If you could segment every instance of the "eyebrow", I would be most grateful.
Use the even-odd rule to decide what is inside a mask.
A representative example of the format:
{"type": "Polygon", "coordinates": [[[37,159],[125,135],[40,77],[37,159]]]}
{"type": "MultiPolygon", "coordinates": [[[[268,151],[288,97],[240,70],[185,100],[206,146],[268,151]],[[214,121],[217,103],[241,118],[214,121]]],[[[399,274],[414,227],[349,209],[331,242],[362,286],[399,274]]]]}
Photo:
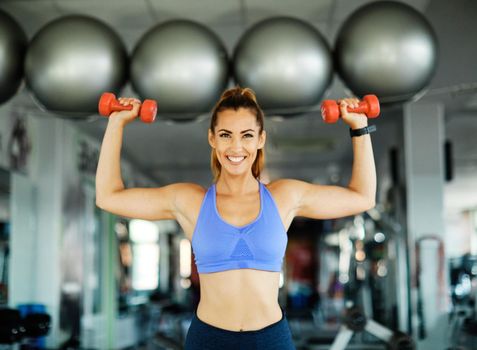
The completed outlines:
{"type": "MultiPolygon", "coordinates": [[[[248,132],[256,132],[252,129],[248,129],[240,132],[242,134],[248,132]]],[[[218,132],[223,131],[230,133],[234,133],[233,132],[225,129],[222,129],[218,130],[218,132]]]]}

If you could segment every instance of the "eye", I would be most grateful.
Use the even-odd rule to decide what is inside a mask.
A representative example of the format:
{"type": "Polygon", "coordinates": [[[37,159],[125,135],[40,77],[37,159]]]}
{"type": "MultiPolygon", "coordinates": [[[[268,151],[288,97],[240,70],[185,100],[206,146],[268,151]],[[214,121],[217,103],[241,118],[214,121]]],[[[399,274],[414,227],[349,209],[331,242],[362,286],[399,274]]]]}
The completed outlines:
{"type": "Polygon", "coordinates": [[[218,137],[227,137],[231,136],[227,133],[223,133],[218,135],[220,136],[218,137]]]}
{"type": "Polygon", "coordinates": [[[249,134],[245,134],[244,137],[249,137],[247,138],[252,137],[253,137],[253,135],[248,133],[249,134]]]}

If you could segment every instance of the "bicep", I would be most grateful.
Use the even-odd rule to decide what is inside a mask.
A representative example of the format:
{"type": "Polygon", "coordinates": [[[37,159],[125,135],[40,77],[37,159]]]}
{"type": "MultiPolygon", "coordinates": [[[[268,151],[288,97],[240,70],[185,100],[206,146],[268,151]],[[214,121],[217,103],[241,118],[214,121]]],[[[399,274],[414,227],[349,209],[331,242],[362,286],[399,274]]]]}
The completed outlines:
{"type": "Polygon", "coordinates": [[[345,187],[329,185],[318,185],[299,181],[295,186],[299,194],[298,204],[297,205],[296,216],[301,216],[316,219],[331,219],[354,215],[361,213],[371,208],[370,204],[364,196],[357,192],[345,187]]]}
{"type": "Polygon", "coordinates": [[[184,188],[185,184],[172,184],[157,188],[133,188],[121,190],[110,195],[97,204],[100,208],[117,215],[133,218],[148,220],[152,220],[175,219],[175,203],[177,192],[184,188]]]}

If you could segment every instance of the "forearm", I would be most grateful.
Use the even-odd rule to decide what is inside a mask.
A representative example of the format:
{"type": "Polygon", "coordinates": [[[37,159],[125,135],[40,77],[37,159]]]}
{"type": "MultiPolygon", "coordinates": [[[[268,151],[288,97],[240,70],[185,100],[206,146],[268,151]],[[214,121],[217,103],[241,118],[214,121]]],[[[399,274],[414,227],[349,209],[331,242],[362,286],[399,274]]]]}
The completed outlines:
{"type": "Polygon", "coordinates": [[[96,174],[96,202],[98,203],[104,200],[109,195],[117,191],[124,189],[124,186],[121,174],[120,161],[120,155],[121,151],[124,125],[121,121],[110,118],[102,142],[96,174]]]}
{"type": "Polygon", "coordinates": [[[374,206],[376,195],[376,172],[373,151],[370,133],[362,136],[352,138],[353,154],[354,156],[353,160],[352,173],[348,188],[361,194],[365,198],[374,206]]]}

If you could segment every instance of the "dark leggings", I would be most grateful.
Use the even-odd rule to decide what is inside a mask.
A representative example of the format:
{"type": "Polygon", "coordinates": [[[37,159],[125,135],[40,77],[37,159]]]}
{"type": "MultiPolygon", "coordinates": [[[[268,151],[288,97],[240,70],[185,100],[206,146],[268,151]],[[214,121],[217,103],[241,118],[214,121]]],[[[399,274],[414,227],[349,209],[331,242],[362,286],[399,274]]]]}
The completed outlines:
{"type": "Polygon", "coordinates": [[[292,337],[285,313],[282,308],[282,319],[277,322],[258,330],[248,331],[233,331],[227,330],[210,325],[200,320],[194,312],[191,324],[186,337],[185,346],[185,350],[273,350],[296,350],[292,341],[292,337]]]}

